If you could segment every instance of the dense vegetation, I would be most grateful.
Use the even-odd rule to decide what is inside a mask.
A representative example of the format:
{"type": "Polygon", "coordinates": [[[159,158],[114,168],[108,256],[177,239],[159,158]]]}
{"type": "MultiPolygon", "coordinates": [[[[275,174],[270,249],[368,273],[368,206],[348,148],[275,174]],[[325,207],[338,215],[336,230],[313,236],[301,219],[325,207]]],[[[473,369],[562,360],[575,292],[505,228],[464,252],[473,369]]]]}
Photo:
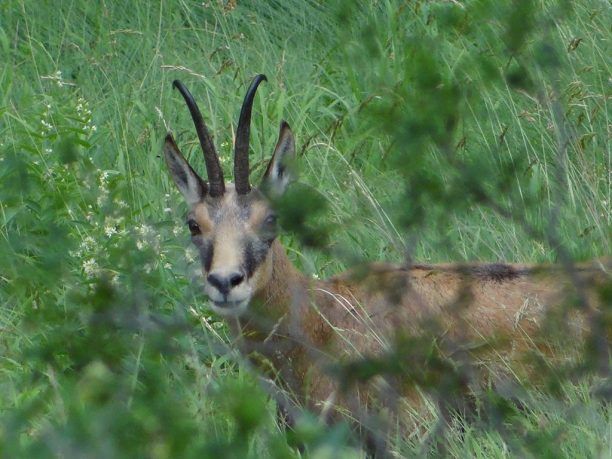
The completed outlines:
{"type": "MultiPolygon", "coordinates": [[[[321,2],[313,1],[103,2],[6,0],[0,5],[0,233],[0,457],[296,457],[295,442],[303,442],[312,457],[359,457],[347,425],[323,426],[307,414],[289,434],[276,424],[273,404],[231,347],[222,321],[210,314],[198,283],[198,262],[188,244],[182,200],[169,178],[159,152],[164,134],[171,129],[197,169],[205,170],[187,110],[170,83],[178,77],[191,88],[215,137],[227,177],[231,177],[232,136],[244,91],[254,73],[268,74],[256,100],[251,133],[253,177],[259,177],[275,143],[279,120],[288,120],[297,136],[301,183],[307,185],[291,215],[307,215],[302,223],[285,215],[286,234],[281,237],[295,263],[304,271],[324,278],[361,260],[422,261],[504,260],[522,262],[585,260],[610,254],[611,193],[610,114],[610,5],[605,1],[415,1],[321,2]]],[[[526,390],[520,410],[496,393],[498,420],[480,419],[444,432],[444,440],[434,441],[437,414],[433,406],[429,430],[402,435],[401,455],[444,454],[457,457],[603,457],[611,454],[610,382],[585,372],[584,365],[567,380],[526,390]]]]}

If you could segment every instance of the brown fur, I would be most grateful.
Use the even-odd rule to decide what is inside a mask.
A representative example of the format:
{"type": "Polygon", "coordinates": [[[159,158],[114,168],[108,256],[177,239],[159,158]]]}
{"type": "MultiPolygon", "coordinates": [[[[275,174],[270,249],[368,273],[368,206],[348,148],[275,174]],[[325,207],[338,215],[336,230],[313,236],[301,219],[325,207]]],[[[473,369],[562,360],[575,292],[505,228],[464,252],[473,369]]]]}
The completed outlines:
{"type": "MultiPolygon", "coordinates": [[[[295,269],[282,247],[276,240],[265,262],[271,266],[269,278],[262,278],[247,314],[231,321],[233,332],[244,337],[243,352],[253,357],[260,367],[277,374],[280,380],[301,403],[320,412],[326,401],[333,400],[339,412],[347,409],[345,394],[339,392],[339,382],[326,371],[328,364],[379,355],[388,350],[398,335],[419,335],[426,331],[430,321],[436,321],[436,328],[431,328],[431,339],[457,340],[467,346],[480,349],[498,338],[504,344],[474,355],[481,364],[493,363],[504,364],[517,360],[526,349],[547,347],[549,343],[538,343],[536,335],[548,307],[559,307],[574,288],[561,269],[522,265],[476,264],[472,265],[417,265],[410,267],[376,264],[348,272],[324,281],[310,279],[295,269]]],[[[609,275],[609,267],[593,264],[576,267],[576,272],[592,293],[594,283],[599,283],[609,275]]],[[[589,326],[585,318],[594,312],[595,297],[589,294],[590,310],[580,314],[573,314],[570,327],[574,337],[581,337],[589,326]]],[[[374,393],[365,392],[358,395],[359,402],[371,403],[374,393]]],[[[414,401],[418,398],[412,385],[409,390],[399,393],[414,401]]]]}

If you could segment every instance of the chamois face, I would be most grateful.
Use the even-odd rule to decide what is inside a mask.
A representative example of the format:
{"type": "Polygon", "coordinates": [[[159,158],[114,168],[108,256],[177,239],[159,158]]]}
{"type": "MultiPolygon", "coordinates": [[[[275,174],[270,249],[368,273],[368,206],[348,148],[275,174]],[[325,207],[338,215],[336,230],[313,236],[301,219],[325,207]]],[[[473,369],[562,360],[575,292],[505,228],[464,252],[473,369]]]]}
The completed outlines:
{"type": "Polygon", "coordinates": [[[187,216],[187,221],[192,241],[197,248],[201,259],[204,290],[211,301],[212,309],[223,315],[237,315],[245,311],[253,295],[264,287],[269,280],[271,272],[271,261],[268,256],[272,244],[277,234],[277,218],[263,194],[258,189],[252,189],[247,195],[238,195],[233,184],[227,184],[225,192],[222,196],[215,198],[207,196],[193,206],[187,216]]]}
{"type": "Polygon", "coordinates": [[[271,247],[277,235],[277,221],[276,216],[266,196],[280,196],[292,178],[288,162],[293,158],[295,150],[294,139],[288,123],[282,122],[280,130],[279,139],[259,189],[248,186],[249,190],[239,194],[235,185],[222,183],[221,190],[213,197],[212,185],[201,179],[184,158],[170,134],[165,137],[164,155],[172,177],[190,207],[186,221],[194,245],[198,248],[201,260],[204,290],[211,301],[212,309],[225,316],[240,315],[245,311],[252,297],[268,283],[272,272],[271,247]]]}

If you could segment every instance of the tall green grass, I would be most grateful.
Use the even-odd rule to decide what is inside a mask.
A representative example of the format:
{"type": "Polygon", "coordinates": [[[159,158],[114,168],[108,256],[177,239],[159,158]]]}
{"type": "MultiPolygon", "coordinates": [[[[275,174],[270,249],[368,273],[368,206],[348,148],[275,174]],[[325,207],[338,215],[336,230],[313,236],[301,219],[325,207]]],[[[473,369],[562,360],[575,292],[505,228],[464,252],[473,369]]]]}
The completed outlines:
{"type": "MultiPolygon", "coordinates": [[[[197,282],[198,263],[187,244],[182,200],[171,184],[160,155],[161,140],[170,129],[196,169],[205,170],[187,111],[170,83],[178,77],[191,88],[215,137],[226,176],[231,176],[232,139],[242,97],[253,74],[264,73],[268,76],[255,101],[252,130],[252,181],[258,180],[273,148],[280,119],[287,119],[297,136],[301,181],[323,196],[326,206],[317,217],[329,232],[325,247],[304,247],[299,232],[281,236],[298,267],[322,278],[362,260],[425,261],[501,260],[523,262],[555,261],[566,254],[579,261],[610,254],[611,188],[609,134],[609,5],[605,1],[451,2],[239,2],[42,2],[10,0],[0,3],[0,157],[0,455],[7,457],[71,457],[298,456],[274,420],[274,410],[252,375],[228,347],[224,326],[209,313],[197,282]]],[[[444,453],[453,456],[605,457],[610,454],[610,412],[588,383],[564,384],[561,398],[535,390],[525,411],[511,414],[511,425],[497,430],[475,423],[453,431],[444,453]]],[[[326,429],[311,418],[302,420],[295,435],[315,457],[358,456],[350,443],[347,425],[326,429]]],[[[405,437],[404,455],[437,454],[423,435],[414,433],[405,437]]]]}

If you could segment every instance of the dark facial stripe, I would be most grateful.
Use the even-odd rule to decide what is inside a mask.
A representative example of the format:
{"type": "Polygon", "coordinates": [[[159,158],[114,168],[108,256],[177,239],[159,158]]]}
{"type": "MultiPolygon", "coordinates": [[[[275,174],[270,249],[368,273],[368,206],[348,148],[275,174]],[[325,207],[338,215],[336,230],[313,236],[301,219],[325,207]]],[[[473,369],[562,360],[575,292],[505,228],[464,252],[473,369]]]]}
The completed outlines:
{"type": "Polygon", "coordinates": [[[204,268],[207,272],[210,271],[211,266],[214,253],[214,248],[213,244],[209,241],[205,241],[198,245],[201,261],[204,268]]]}
{"type": "Polygon", "coordinates": [[[249,240],[245,245],[244,253],[245,267],[247,278],[250,278],[258,267],[262,264],[265,259],[271,243],[267,243],[259,240],[249,240]]]}

